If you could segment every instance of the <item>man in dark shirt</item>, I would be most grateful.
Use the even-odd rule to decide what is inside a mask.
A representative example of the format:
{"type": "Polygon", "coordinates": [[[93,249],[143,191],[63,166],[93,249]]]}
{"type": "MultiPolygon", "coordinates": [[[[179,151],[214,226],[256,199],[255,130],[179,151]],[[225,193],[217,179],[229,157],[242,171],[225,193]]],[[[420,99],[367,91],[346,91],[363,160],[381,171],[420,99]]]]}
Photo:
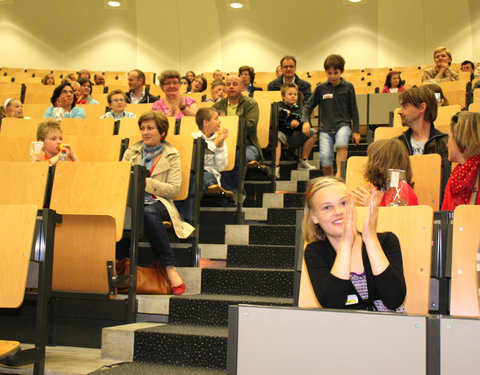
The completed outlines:
{"type": "Polygon", "coordinates": [[[126,95],[127,99],[127,103],[137,104],[144,103],[153,103],[159,99],[159,97],[154,96],[149,93],[148,89],[145,88],[145,74],[141,71],[136,69],[129,72],[128,77],[128,83],[130,90],[126,95]]]}
{"type": "Polygon", "coordinates": [[[295,57],[291,56],[285,56],[281,59],[280,63],[282,74],[280,77],[272,81],[268,84],[267,91],[280,91],[283,84],[288,83],[295,83],[298,87],[303,96],[303,100],[299,100],[300,104],[308,100],[312,93],[311,87],[310,83],[306,81],[299,78],[296,74],[296,61],[295,57]]]}

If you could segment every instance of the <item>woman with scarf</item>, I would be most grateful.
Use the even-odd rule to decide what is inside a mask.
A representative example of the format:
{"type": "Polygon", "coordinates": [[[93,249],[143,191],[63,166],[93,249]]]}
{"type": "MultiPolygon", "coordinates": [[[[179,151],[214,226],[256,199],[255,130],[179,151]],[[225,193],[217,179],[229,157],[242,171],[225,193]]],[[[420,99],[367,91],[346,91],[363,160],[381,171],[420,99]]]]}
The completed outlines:
{"type": "Polygon", "coordinates": [[[452,117],[449,132],[449,137],[447,145],[448,149],[448,161],[459,163],[452,172],[449,179],[446,187],[442,206],[442,210],[448,210],[452,211],[459,205],[467,205],[469,204],[480,205],[480,196],[478,193],[480,165],[480,113],[472,112],[460,112],[452,117]]]}
{"type": "MultiPolygon", "coordinates": [[[[139,164],[145,167],[150,173],[150,177],[146,178],[145,193],[144,227],[145,233],[150,241],[158,259],[165,270],[172,286],[172,293],[178,295],[185,292],[185,285],[175,266],[175,260],[163,222],[171,220],[176,234],[179,238],[187,238],[192,232],[194,228],[187,223],[181,221],[179,214],[173,202],[180,189],[181,183],[180,157],[178,152],[172,145],[165,141],[168,131],[169,124],[165,115],[159,112],[147,111],[138,120],[142,140],[129,147],[123,157],[123,161],[128,161],[135,165],[139,164]]],[[[120,254],[116,256],[121,259],[120,254]]]]}

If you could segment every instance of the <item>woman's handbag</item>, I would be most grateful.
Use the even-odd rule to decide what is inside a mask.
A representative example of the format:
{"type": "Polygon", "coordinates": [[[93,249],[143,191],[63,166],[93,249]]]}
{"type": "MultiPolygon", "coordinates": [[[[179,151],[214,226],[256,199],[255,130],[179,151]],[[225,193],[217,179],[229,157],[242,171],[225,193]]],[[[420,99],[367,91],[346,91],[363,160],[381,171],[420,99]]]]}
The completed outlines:
{"type": "MultiPolygon", "coordinates": [[[[172,294],[171,285],[166,272],[158,260],[155,260],[152,266],[146,267],[137,266],[137,293],[142,294],[172,294]]],[[[129,275],[130,259],[127,257],[121,260],[116,262],[117,275],[129,275]]],[[[118,289],[118,293],[128,293],[128,288],[118,289]]]]}

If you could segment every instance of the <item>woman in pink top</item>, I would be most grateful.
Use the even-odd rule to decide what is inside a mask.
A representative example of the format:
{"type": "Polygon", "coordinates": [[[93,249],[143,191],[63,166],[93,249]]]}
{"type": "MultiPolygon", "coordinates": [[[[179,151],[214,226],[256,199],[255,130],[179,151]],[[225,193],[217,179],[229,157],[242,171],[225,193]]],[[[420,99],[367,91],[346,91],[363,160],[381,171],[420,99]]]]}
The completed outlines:
{"type": "Polygon", "coordinates": [[[198,109],[198,104],[192,97],[184,96],[180,93],[180,75],[178,71],[172,70],[162,72],[160,79],[160,88],[165,92],[165,97],[153,103],[152,110],[155,111],[159,111],[170,117],[174,117],[177,119],[187,116],[195,116],[198,109]]]}
{"type": "MultiPolygon", "coordinates": [[[[379,140],[370,144],[367,150],[368,159],[366,165],[364,173],[364,178],[379,191],[379,206],[404,205],[418,205],[418,199],[413,189],[414,183],[412,179],[412,171],[409,156],[406,148],[399,139],[393,138],[379,140]],[[395,187],[389,186],[388,175],[390,170],[400,170],[404,172],[404,179],[400,179],[395,183],[395,187]]],[[[359,187],[352,192],[356,199],[357,204],[364,206],[368,206],[370,199],[370,188],[359,187]]]]}

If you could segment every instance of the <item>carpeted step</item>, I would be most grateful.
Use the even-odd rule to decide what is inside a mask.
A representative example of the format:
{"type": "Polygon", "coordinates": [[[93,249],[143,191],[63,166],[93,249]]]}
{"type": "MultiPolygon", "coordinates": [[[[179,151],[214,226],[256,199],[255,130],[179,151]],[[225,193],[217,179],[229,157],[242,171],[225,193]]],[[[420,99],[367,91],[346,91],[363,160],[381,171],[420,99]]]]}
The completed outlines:
{"type": "Polygon", "coordinates": [[[121,363],[109,369],[98,370],[89,374],[90,375],[227,375],[226,370],[210,369],[191,367],[167,365],[163,365],[139,362],[133,362],[131,363],[121,363]]]}
{"type": "Polygon", "coordinates": [[[304,198],[305,194],[303,193],[288,193],[284,194],[284,208],[303,208],[304,206],[304,198]]]}
{"type": "Polygon", "coordinates": [[[208,369],[226,369],[227,347],[228,328],[208,327],[188,325],[169,324],[135,331],[134,361],[182,366],[202,367],[208,369]]]}
{"type": "Polygon", "coordinates": [[[272,225],[296,225],[296,212],[302,209],[292,208],[269,208],[267,211],[267,224],[272,225]]]}
{"type": "Polygon", "coordinates": [[[256,225],[249,225],[249,244],[254,245],[280,245],[295,246],[295,235],[296,227],[293,225],[271,225],[260,224],[256,225]]]}
{"type": "Polygon", "coordinates": [[[273,246],[240,245],[228,245],[227,250],[227,267],[248,268],[266,268],[279,269],[283,268],[288,269],[293,269],[294,265],[295,250],[295,246],[273,246]]]}
{"type": "Polygon", "coordinates": [[[288,298],[293,298],[294,280],[294,271],[281,269],[253,269],[231,268],[224,268],[208,269],[206,268],[202,270],[202,282],[201,287],[202,293],[209,294],[222,294],[237,295],[264,296],[288,298]]]}
{"type": "Polygon", "coordinates": [[[247,296],[209,294],[195,295],[174,297],[170,298],[169,323],[182,324],[190,324],[208,326],[227,327],[228,323],[228,306],[242,304],[269,305],[293,306],[293,298],[277,298],[269,297],[247,296]]]}

